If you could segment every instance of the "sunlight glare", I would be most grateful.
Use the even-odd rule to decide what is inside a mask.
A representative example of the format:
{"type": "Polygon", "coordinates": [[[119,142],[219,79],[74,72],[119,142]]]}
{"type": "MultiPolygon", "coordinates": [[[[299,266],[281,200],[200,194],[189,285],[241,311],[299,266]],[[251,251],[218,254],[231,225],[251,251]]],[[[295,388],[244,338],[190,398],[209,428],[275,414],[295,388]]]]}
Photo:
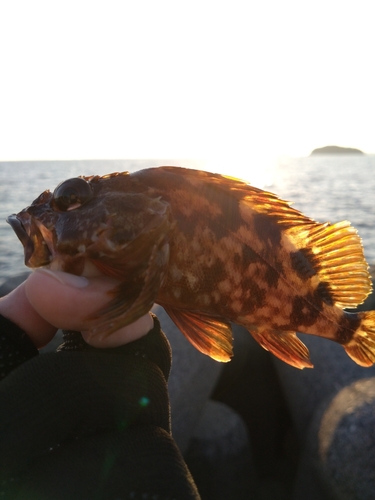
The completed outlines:
{"type": "Polygon", "coordinates": [[[208,171],[234,177],[247,182],[253,186],[261,188],[265,188],[272,184],[273,177],[277,162],[277,158],[270,155],[259,154],[255,155],[252,154],[250,160],[248,155],[228,157],[222,156],[214,157],[204,162],[203,163],[204,169],[208,171]]]}

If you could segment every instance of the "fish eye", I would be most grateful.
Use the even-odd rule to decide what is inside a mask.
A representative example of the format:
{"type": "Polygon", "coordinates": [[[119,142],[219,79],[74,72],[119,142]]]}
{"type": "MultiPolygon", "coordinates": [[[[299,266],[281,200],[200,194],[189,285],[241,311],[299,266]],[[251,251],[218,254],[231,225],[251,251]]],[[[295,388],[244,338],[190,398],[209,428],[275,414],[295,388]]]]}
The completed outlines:
{"type": "Polygon", "coordinates": [[[62,211],[69,211],[78,208],[89,201],[93,195],[91,188],[88,182],[81,178],[71,178],[59,184],[53,192],[52,200],[56,208],[62,211]]]}

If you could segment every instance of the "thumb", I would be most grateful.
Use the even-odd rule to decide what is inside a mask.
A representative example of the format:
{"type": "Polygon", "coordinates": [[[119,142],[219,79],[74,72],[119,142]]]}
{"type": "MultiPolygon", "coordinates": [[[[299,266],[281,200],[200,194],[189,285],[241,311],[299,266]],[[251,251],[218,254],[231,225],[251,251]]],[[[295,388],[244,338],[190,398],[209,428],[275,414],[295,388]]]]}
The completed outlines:
{"type": "Polygon", "coordinates": [[[110,335],[102,338],[91,334],[93,323],[88,318],[105,306],[110,300],[109,293],[120,283],[116,280],[104,276],[89,278],[73,275],[59,271],[52,271],[44,269],[37,269],[28,279],[25,286],[27,298],[36,311],[49,323],[57,328],[81,331],[85,341],[96,347],[115,347],[134,340],[146,334],[153,326],[153,321],[149,313],[141,318],[134,323],[122,328],[110,335]]]}

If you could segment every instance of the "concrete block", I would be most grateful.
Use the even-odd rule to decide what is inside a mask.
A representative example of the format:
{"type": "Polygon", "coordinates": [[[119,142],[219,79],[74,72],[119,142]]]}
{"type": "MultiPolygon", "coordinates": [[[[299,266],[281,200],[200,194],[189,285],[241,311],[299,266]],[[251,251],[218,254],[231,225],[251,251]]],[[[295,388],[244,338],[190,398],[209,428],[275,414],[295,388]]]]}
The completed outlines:
{"type": "Polygon", "coordinates": [[[375,376],[375,366],[368,368],[361,367],[349,358],[341,346],[328,340],[311,336],[299,334],[300,338],[309,348],[314,369],[298,370],[274,358],[274,362],[300,439],[304,441],[310,423],[315,411],[323,400],[330,400],[342,389],[356,381],[368,377],[375,376]]]}
{"type": "Polygon", "coordinates": [[[309,483],[312,477],[316,479],[315,488],[320,486],[320,495],[311,498],[324,498],[338,500],[375,500],[375,376],[358,380],[340,390],[334,397],[324,401],[316,411],[310,427],[304,453],[297,476],[294,500],[310,499],[311,490],[309,483]]]}
{"type": "Polygon", "coordinates": [[[195,349],[175,325],[161,306],[154,306],[153,311],[160,320],[163,331],[167,336],[172,348],[172,368],[168,385],[170,398],[173,436],[182,453],[186,452],[191,437],[201,417],[206,402],[210,396],[221,372],[223,364],[215,361],[195,349]]]}
{"type": "Polygon", "coordinates": [[[315,369],[297,370],[277,360],[275,364],[300,440],[303,451],[295,485],[294,500],[375,500],[375,366],[368,368],[360,367],[351,360],[340,345],[323,339],[309,336],[300,336],[310,350],[315,369]]]}
{"type": "Polygon", "coordinates": [[[186,461],[196,483],[201,496],[206,500],[249,500],[256,490],[254,467],[251,456],[247,428],[241,417],[232,409],[225,404],[210,400],[205,405],[199,421],[192,435],[189,448],[185,456],[186,461]]]}

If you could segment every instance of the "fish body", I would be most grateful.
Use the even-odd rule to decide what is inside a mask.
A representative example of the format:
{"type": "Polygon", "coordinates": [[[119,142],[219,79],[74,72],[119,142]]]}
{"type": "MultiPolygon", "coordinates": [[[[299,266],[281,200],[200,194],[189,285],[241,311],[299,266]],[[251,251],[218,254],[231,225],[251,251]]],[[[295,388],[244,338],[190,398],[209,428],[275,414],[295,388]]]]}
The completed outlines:
{"type": "Polygon", "coordinates": [[[148,311],[154,302],[163,306],[180,329],[199,350],[220,361],[228,361],[232,354],[231,322],[245,326],[263,347],[297,368],[312,367],[307,347],[296,336],[297,331],[327,338],[342,344],[349,356],[361,366],[371,366],[375,361],[375,312],[351,313],[344,311],[363,302],[371,291],[371,282],[360,238],[347,221],[334,224],[318,223],[307,217],[273,194],[254,187],[238,179],[196,170],[173,167],[160,167],[133,172],[70,179],[60,184],[53,193],[46,191],[23,211],[7,218],[25,247],[25,264],[31,267],[47,266],[76,274],[89,275],[93,269],[116,278],[121,282],[108,305],[94,318],[96,331],[109,334],[124,325],[133,322],[148,311]]]}

